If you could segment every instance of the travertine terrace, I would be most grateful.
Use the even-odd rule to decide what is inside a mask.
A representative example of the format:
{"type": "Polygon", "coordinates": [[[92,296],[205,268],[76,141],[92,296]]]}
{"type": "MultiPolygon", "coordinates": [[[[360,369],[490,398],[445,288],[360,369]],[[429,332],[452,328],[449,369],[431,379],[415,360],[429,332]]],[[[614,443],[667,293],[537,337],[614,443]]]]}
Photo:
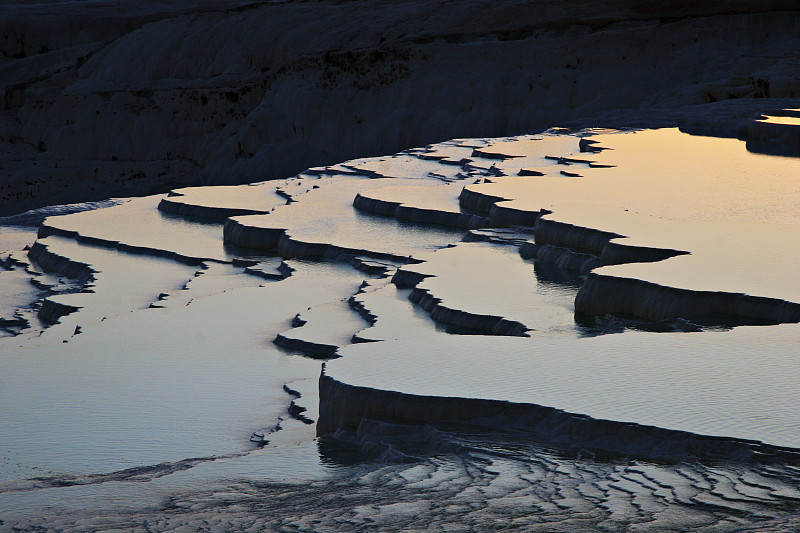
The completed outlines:
{"type": "Polygon", "coordinates": [[[186,4],[167,0],[143,4],[114,2],[9,2],[0,7],[0,352],[0,531],[254,531],[788,531],[800,525],[800,416],[798,410],[800,315],[800,142],[799,13],[793,2],[654,2],[642,0],[513,3],[219,2],[186,4]]]}
{"type": "MultiPolygon", "coordinates": [[[[608,521],[622,527],[644,520],[656,527],[727,528],[735,500],[747,523],[765,514],[788,523],[784,503],[797,501],[798,421],[794,401],[798,369],[796,354],[800,301],[792,268],[797,236],[797,159],[753,154],[736,139],[704,138],[666,129],[629,131],[561,130],[512,138],[454,140],[393,155],[313,168],[289,180],[211,189],[188,189],[45,218],[35,236],[22,230],[9,234],[9,250],[35,238],[26,255],[14,250],[5,261],[8,279],[36,279],[39,292],[14,294],[19,304],[6,320],[6,404],[8,421],[30,419],[24,426],[5,423],[9,457],[0,506],[20,509],[9,524],[37,524],[24,509],[39,509],[36,495],[57,486],[97,486],[112,502],[131,495],[109,487],[132,476],[170,495],[208,476],[280,471],[280,480],[322,476],[315,436],[325,461],[336,463],[338,446],[385,465],[417,464],[431,474],[460,477],[438,462],[453,454],[468,466],[501,443],[514,451],[500,471],[526,492],[533,463],[597,465],[595,488],[608,481],[621,458],[644,460],[622,478],[644,478],[621,493],[580,489],[578,510],[531,517],[528,525],[558,522],[602,529],[608,521]],[[58,378],[63,397],[85,399],[66,406],[60,423],[51,419],[42,382],[50,367],[80,360],[58,378]],[[751,195],[746,207],[725,205],[725,186],[749,189],[758,169],[771,169],[758,185],[783,190],[779,197],[751,195]],[[693,151],[727,153],[728,165],[698,166],[693,151]],[[683,202],[666,211],[650,190],[664,187],[683,202]],[[20,386],[34,391],[34,406],[8,403],[20,386]],[[723,491],[704,469],[722,459],[719,473],[734,488],[723,491]],[[87,379],[113,391],[114,403],[85,388],[87,379]],[[693,495],[665,501],[653,488],[661,486],[693,495]],[[186,446],[174,437],[176,429],[204,433],[186,446]],[[117,409],[128,404],[141,412],[133,426],[117,409]],[[630,498],[630,509],[618,515],[601,510],[630,498]],[[669,178],[676,169],[685,169],[691,189],[669,178]],[[43,455],[50,456],[52,475],[36,474],[43,455]],[[745,237],[750,262],[737,263],[741,238],[745,237]],[[718,510],[710,513],[696,502],[715,497],[718,510]],[[219,401],[227,386],[237,389],[236,401],[219,401]],[[121,368],[138,369],[123,375],[108,366],[108,353],[121,368]],[[763,494],[757,498],[745,489],[752,477],[763,494]],[[55,446],[42,432],[55,429],[61,437],[55,446]],[[179,408],[180,426],[162,407],[179,408]],[[656,508],[639,505],[637,498],[655,498],[656,508]],[[192,371],[183,378],[171,377],[180,367],[192,371]]],[[[472,525],[529,514],[528,504],[514,498],[499,516],[482,496],[472,525]]],[[[80,496],[55,496],[77,507],[89,525],[99,516],[80,496]]],[[[263,513],[220,510],[226,519],[260,523],[263,513]]],[[[440,486],[455,503],[471,490],[460,482],[440,486]]],[[[384,466],[387,479],[412,475],[400,466],[384,466]]],[[[405,506],[429,505],[409,487],[405,506]]],[[[362,516],[367,520],[391,520],[377,507],[362,516]]],[[[561,491],[575,483],[569,476],[548,482],[561,491]]],[[[148,514],[137,510],[125,518],[136,523],[148,514]]],[[[366,474],[349,466],[344,478],[366,474]]],[[[319,495],[338,486],[327,480],[319,495]]]]}

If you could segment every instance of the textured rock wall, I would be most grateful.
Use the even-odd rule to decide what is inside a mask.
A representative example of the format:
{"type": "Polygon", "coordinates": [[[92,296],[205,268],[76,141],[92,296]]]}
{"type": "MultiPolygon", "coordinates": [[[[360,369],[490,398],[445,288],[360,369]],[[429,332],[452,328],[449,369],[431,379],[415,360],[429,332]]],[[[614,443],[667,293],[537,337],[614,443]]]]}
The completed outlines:
{"type": "Polygon", "coordinates": [[[403,205],[402,203],[371,198],[358,193],[354,199],[353,206],[359,210],[381,216],[393,217],[399,220],[422,224],[428,224],[469,229],[484,228],[489,222],[486,217],[464,213],[445,212],[440,210],[415,207],[403,205]]]}
{"type": "MultiPolygon", "coordinates": [[[[442,305],[440,300],[432,295],[426,290],[417,287],[413,289],[408,298],[412,302],[416,304],[429,313],[434,321],[467,331],[478,332],[485,334],[517,336],[528,336],[529,329],[522,323],[497,316],[482,314],[477,314],[457,309],[452,309],[442,305]]],[[[399,283],[398,288],[404,285],[399,283]]]]}
{"type": "MultiPolygon", "coordinates": [[[[462,398],[435,398],[349,385],[326,375],[323,371],[320,381],[320,409],[316,433],[321,436],[335,433],[339,429],[358,432],[361,427],[368,427],[369,419],[374,419],[400,423],[433,424],[444,422],[466,422],[479,425],[484,424],[513,431],[524,431],[534,440],[560,446],[625,454],[630,456],[676,460],[701,457],[725,458],[730,460],[771,462],[776,460],[797,463],[800,459],[794,451],[750,441],[699,435],[638,424],[595,419],[587,416],[568,413],[554,408],[530,404],[518,404],[504,401],[462,398]]],[[[360,437],[366,441],[370,440],[367,434],[360,437]]]]}
{"type": "Polygon", "coordinates": [[[575,303],[576,312],[588,315],[601,315],[610,314],[643,318],[647,320],[657,321],[681,317],[692,319],[718,317],[722,319],[735,317],[739,321],[758,323],[800,322],[800,304],[777,299],[752,296],[744,294],[677,289],[634,279],[606,276],[592,273],[579,291],[575,303]]]}

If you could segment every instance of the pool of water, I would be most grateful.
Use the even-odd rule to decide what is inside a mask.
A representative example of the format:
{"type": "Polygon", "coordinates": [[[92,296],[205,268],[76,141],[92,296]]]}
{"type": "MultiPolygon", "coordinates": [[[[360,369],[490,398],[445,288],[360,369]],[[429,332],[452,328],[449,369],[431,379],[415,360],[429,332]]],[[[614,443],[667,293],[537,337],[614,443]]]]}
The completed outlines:
{"type": "MultiPolygon", "coordinates": [[[[538,510],[533,513],[506,488],[538,480],[553,494],[566,494],[592,475],[598,478],[569,500],[596,518],[613,507],[627,524],[643,513],[622,490],[612,498],[612,485],[624,486],[642,472],[619,474],[619,464],[552,457],[527,442],[517,460],[494,434],[478,436],[467,454],[437,453],[415,442],[418,466],[393,465],[404,443],[376,443],[372,452],[316,439],[315,427],[289,415],[291,401],[316,421],[321,361],[273,345],[279,332],[310,342],[337,344],[340,358],[326,362],[325,373],[346,384],[436,398],[479,398],[538,404],[598,418],[798,447],[800,428],[796,402],[798,326],[750,327],[692,333],[628,332],[596,336],[574,321],[574,298],[585,277],[520,257],[516,245],[459,242],[466,232],[406,223],[357,212],[351,204],[358,191],[391,192],[392,200],[411,191],[410,201],[447,209],[454,196],[426,197],[427,185],[460,179],[474,190],[509,198],[509,204],[526,210],[553,209],[552,218],[630,235],[631,244],[685,246],[692,254],[657,263],[603,267],[618,274],[714,289],[736,275],[747,292],[791,299],[796,287],[798,160],[750,154],[738,140],[689,137],[674,130],[598,135],[599,145],[614,149],[592,154],[579,153],[577,135],[452,142],[413,153],[361,161],[309,177],[292,184],[294,202],[276,207],[269,215],[238,218],[259,226],[284,228],[293,239],[403,256],[423,262],[401,268],[428,276],[417,286],[454,310],[515,320],[530,328],[527,339],[491,336],[447,328],[409,300],[410,291],[390,284],[395,265],[387,264],[387,275],[369,275],[346,263],[287,260],[293,274],[278,282],[251,275],[222,241],[222,224],[193,221],[157,212],[160,196],[131,200],[103,209],[49,218],[48,226],[141,249],[137,255],[60,236],[41,239],[52,252],[90,265],[97,273],[87,292],[49,297],[80,309],[49,328],[0,339],[0,515],[31,519],[49,508],[81,513],[185,508],[194,521],[220,513],[241,518],[226,502],[238,502],[245,516],[259,516],[266,493],[279,502],[276,486],[310,501],[296,512],[298,523],[325,506],[323,500],[361,483],[377,491],[394,482],[401,507],[385,493],[378,509],[366,497],[353,504],[349,520],[424,511],[434,504],[414,492],[415,482],[440,487],[455,506],[465,498],[479,509],[492,508],[483,491],[494,490],[514,513],[541,517],[543,507],[558,497],[524,493],[538,510]],[[160,250],[209,261],[193,266],[154,255],[160,250]],[[541,170],[544,176],[513,177],[523,168],[541,170]],[[559,157],[591,160],[606,167],[559,161],[559,157]],[[352,169],[397,177],[369,179],[352,169]],[[698,261],[682,270],[681,257],[698,261]],[[297,314],[307,325],[291,327],[297,314]],[[580,168],[581,178],[562,175],[580,168]],[[493,157],[471,156],[476,148],[493,157]],[[452,164],[470,156],[473,164],[452,164]]],[[[668,501],[665,506],[716,523],[692,502],[695,497],[724,507],[745,491],[753,465],[726,466],[720,482],[702,465],[689,468],[685,502],[668,501]]],[[[22,254],[31,232],[0,228],[0,254],[22,254]]],[[[772,477],[772,491],[786,495],[796,481],[790,468],[772,477]]],[[[2,289],[8,301],[30,296],[24,277],[2,289]]],[[[674,479],[683,467],[658,465],[656,479],[674,479]]],[[[770,498],[743,496],[758,516],[770,498]]],[[[462,436],[456,431],[441,438],[462,450],[462,436]]],[[[228,198],[253,205],[249,195],[236,193],[228,198]]],[[[209,192],[208,203],[227,203],[209,192]]]]}

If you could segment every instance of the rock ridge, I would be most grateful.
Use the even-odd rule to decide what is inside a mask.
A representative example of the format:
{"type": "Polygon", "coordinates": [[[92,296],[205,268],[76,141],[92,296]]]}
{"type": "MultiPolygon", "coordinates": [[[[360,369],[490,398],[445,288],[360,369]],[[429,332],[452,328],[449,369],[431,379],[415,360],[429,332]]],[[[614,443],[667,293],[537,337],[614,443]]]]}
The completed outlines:
{"type": "Polygon", "coordinates": [[[324,368],[319,381],[320,393],[320,412],[317,424],[317,436],[330,435],[341,429],[356,431],[361,423],[371,419],[418,425],[458,422],[479,425],[488,425],[496,431],[508,430],[527,434],[531,439],[555,446],[599,451],[631,457],[664,460],[712,459],[744,462],[800,464],[800,454],[798,450],[765,444],[757,441],[700,435],[639,424],[595,419],[589,416],[570,413],[551,407],[494,400],[448,397],[430,397],[349,385],[326,375],[324,368]]]}

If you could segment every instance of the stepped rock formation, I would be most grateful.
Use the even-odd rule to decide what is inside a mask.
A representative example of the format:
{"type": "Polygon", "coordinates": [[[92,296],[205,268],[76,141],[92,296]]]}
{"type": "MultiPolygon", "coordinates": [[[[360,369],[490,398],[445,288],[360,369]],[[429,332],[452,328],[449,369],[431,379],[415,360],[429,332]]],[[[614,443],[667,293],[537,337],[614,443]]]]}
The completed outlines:
{"type": "MultiPolygon", "coordinates": [[[[0,474],[0,508],[14,528],[39,527],[42,513],[52,528],[84,520],[90,530],[111,510],[124,518],[102,519],[104,525],[166,519],[167,509],[141,510],[150,500],[134,484],[121,491],[119,480],[155,483],[175,502],[207,497],[186,494],[186,479],[202,479],[223,494],[234,486],[229,476],[253,475],[262,483],[264,471],[304,472],[319,484],[311,499],[339,489],[320,469],[335,463],[346,479],[359,480],[364,468],[383,469],[372,488],[399,475],[402,505],[430,505],[407,484],[413,466],[452,479],[439,486],[448,502],[470,501],[474,524],[497,524],[493,501],[503,499],[506,516],[540,525],[578,523],[590,531],[647,521],[655,528],[724,528],[735,518],[745,525],[767,518],[789,525],[797,508],[797,412],[794,408],[797,328],[796,232],[797,160],[749,153],[741,140],[689,136],[673,128],[658,130],[563,130],[499,139],[458,139],[385,156],[308,169],[292,178],[235,187],[185,188],[160,195],[30,213],[5,220],[39,224],[38,232],[10,230],[0,280],[30,277],[44,291],[32,307],[27,293],[6,313],[3,369],[2,441],[16,461],[0,474]],[[579,490],[566,508],[548,516],[530,508],[529,501],[562,501],[545,493],[517,498],[532,483],[546,492],[579,490]],[[42,489],[72,499],[72,512],[53,517],[36,502],[42,489]],[[64,400],[58,423],[50,416],[50,367],[66,369],[57,376],[64,400]],[[80,487],[114,501],[134,502],[135,511],[93,509],[80,487]],[[467,472],[485,463],[501,469],[475,478],[438,464],[462,461],[467,472]],[[504,482],[493,497],[473,494],[478,484],[504,482]],[[565,472],[592,470],[553,478],[534,467],[548,463],[565,472]],[[48,457],[54,474],[36,476],[42,455],[48,457]],[[56,445],[41,432],[55,424],[61,437],[56,445]],[[376,461],[383,466],[348,466],[354,457],[376,461]],[[726,186],[753,191],[744,204],[726,186]],[[710,166],[698,154],[726,154],[710,166]],[[27,403],[6,401],[24,389],[27,403]],[[672,195],[682,200],[664,209],[661,201],[672,195]],[[620,480],[613,474],[621,463],[630,464],[620,480]],[[740,262],[742,238],[751,260],[740,262]],[[193,439],[176,438],[175,424],[193,439]],[[755,178],[771,195],[753,188],[755,178]]],[[[264,524],[264,507],[244,511],[211,505],[218,521],[264,524]]],[[[179,522],[189,526],[207,518],[196,504],[179,522]]],[[[452,519],[434,511],[429,522],[445,526],[452,519]]],[[[285,508],[279,513],[286,524],[302,511],[285,508]]],[[[382,520],[383,511],[369,508],[364,520],[382,520]]],[[[327,509],[316,502],[303,509],[304,516],[327,509]]]]}
{"type": "Polygon", "coordinates": [[[0,376],[0,531],[213,530],[396,530],[665,531],[792,530],[800,517],[800,421],[797,406],[800,282],[796,275],[800,235],[800,83],[797,76],[800,12],[794,2],[646,0],[495,2],[204,2],[43,1],[0,5],[0,376]]]}

